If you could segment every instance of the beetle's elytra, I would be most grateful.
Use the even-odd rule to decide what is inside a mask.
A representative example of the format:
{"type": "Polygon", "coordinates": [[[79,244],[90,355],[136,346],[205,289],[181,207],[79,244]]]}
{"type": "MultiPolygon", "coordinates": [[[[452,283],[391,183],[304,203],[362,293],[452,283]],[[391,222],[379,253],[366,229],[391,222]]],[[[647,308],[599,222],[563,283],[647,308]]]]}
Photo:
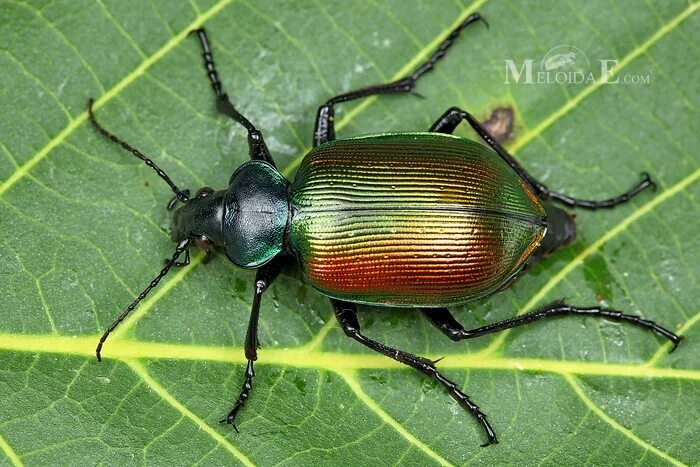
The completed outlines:
{"type": "Polygon", "coordinates": [[[412,74],[395,82],[367,87],[333,97],[318,109],[312,150],[305,156],[292,184],[278,172],[260,131],[232,105],[218,78],[205,30],[196,31],[219,111],[246,128],[251,160],[235,170],[226,189],[217,191],[204,186],[192,198],[188,190],[180,190],[153,161],[99,125],[89,105],[89,119],[99,131],[153,168],[175,193],[167,208],[184,203],[173,212],[171,238],[178,244],[172,257],[146,288],[107,329],[96,348],[98,361],[106,338],[173,267],[189,265],[189,248],[194,245],[210,253],[216,246],[237,266],[257,269],[251,313],[245,343],[247,366],[242,390],[224,422],[234,425],[238,414],[250,396],[258,347],[257,331],[261,297],[280,271],[283,258],[296,258],[306,280],[329,299],[345,334],[371,349],[436,379],[463,408],[471,413],[486,432],[486,445],[497,443],[496,433],[479,407],[452,382],[439,373],[434,362],[382,344],[363,335],[355,310],[358,303],[419,308],[433,325],[454,341],[481,336],[535,321],[563,315],[589,315],[632,324],[654,331],[678,345],[680,337],[651,321],[610,309],[573,307],[557,301],[530,313],[467,331],[445,307],[487,296],[508,286],[528,266],[574,240],[576,231],[573,217],[557,205],[572,208],[599,209],[621,205],[654,184],[648,175],[628,192],[602,201],[580,200],[551,190],[527,173],[478,121],[465,111],[455,107],[447,110],[426,132],[377,134],[337,140],[334,129],[334,105],[372,95],[410,93],[420,77],[436,65],[466,26],[483,19],[474,13],[457,27],[426,62],[412,74]],[[461,121],[466,121],[489,147],[450,135],[461,121]]]}
{"type": "Polygon", "coordinates": [[[296,209],[289,233],[290,245],[298,258],[306,280],[324,294],[339,300],[394,306],[449,306],[493,293],[518,272],[545,234],[546,212],[532,192],[506,163],[475,142],[439,133],[411,133],[400,135],[377,135],[330,142],[313,149],[302,162],[291,188],[292,206],[296,209]]]}

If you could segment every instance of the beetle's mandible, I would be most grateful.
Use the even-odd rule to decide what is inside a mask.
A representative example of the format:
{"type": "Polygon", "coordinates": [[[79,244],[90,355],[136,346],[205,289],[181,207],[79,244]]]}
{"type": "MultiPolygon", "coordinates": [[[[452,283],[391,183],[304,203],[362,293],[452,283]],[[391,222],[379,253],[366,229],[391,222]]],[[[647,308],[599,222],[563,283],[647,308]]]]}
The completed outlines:
{"type": "Polygon", "coordinates": [[[426,132],[376,134],[347,139],[335,139],[334,108],[337,104],[374,95],[412,93],[418,78],[433,69],[467,26],[484,19],[478,14],[471,14],[454,30],[430,57],[409,76],[394,82],[362,88],[331,98],[317,110],[312,150],[305,156],[291,185],[278,171],[259,129],[233,106],[219,80],[205,30],[194,31],[201,45],[206,70],[216,97],[217,110],[247,129],[250,159],[232,174],[227,188],[217,191],[204,186],[192,197],[188,190],[182,190],[149,158],[98,124],[89,105],[89,120],[103,134],[151,166],[176,194],[167,205],[172,211],[171,238],[178,246],[159,274],[107,329],[96,348],[97,359],[108,336],[173,267],[189,265],[189,248],[194,245],[203,250],[220,249],[237,266],[257,269],[251,313],[245,341],[246,366],[243,386],[232,409],[223,421],[233,425],[251,393],[258,347],[257,329],[262,295],[279,274],[283,258],[295,258],[307,282],[329,299],[344,333],[365,346],[437,380],[460,406],[472,414],[485,432],[487,445],[497,442],[496,434],[483,412],[457,385],[438,372],[434,361],[386,346],[362,334],[356,304],[418,308],[431,323],[453,341],[478,337],[536,321],[564,315],[586,315],[632,324],[655,332],[671,340],[675,349],[681,337],[653,322],[617,311],[596,307],[582,308],[556,302],[529,313],[471,330],[464,329],[446,307],[485,297],[507,287],[531,264],[574,241],[576,230],[573,217],[560,207],[598,209],[619,206],[654,185],[648,174],[628,192],[600,201],[581,200],[553,191],[527,172],[471,114],[457,107],[447,109],[426,132]],[[463,120],[470,125],[487,145],[450,135],[463,120]]]}

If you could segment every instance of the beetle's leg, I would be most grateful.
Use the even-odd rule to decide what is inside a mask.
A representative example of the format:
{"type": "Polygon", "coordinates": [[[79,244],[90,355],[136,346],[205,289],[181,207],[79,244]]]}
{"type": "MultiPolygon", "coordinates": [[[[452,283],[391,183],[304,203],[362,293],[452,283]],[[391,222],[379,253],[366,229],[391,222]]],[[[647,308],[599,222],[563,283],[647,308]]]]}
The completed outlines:
{"type": "MultiPolygon", "coordinates": [[[[188,249],[185,253],[185,257],[184,261],[174,263],[173,267],[179,268],[188,266],[190,263],[190,253],[188,249]]],[[[203,264],[207,264],[210,263],[214,256],[214,250],[206,250],[204,258],[202,261],[203,264]]],[[[166,264],[169,260],[169,258],[165,258],[164,261],[166,264]]]]}
{"type": "Polygon", "coordinates": [[[269,263],[261,267],[257,272],[255,282],[255,289],[250,317],[247,330],[244,349],[247,362],[243,386],[234,406],[225,419],[221,420],[221,424],[225,422],[232,425],[238,431],[235,422],[238,413],[245,404],[249,397],[252,386],[252,380],[255,375],[253,365],[255,360],[257,360],[257,349],[259,348],[258,333],[258,323],[260,307],[260,303],[262,295],[278,275],[281,269],[281,262],[279,258],[275,258],[269,263]]]}
{"type": "Polygon", "coordinates": [[[205,256],[202,262],[206,265],[207,264],[208,264],[213,260],[214,256],[215,253],[213,249],[211,249],[206,251],[205,256]]]}
{"type": "Polygon", "coordinates": [[[235,109],[227,94],[223,92],[221,83],[218,78],[209,42],[204,28],[191,31],[197,34],[201,45],[205,68],[212,86],[217,98],[217,110],[240,124],[248,131],[248,141],[250,157],[255,160],[262,160],[267,162],[274,166],[274,162],[264,141],[262,134],[248,119],[235,109]]]}
{"type": "Polygon", "coordinates": [[[454,341],[458,341],[472,337],[472,336],[466,337],[467,332],[462,325],[458,322],[447,308],[424,308],[420,309],[430,322],[438,329],[449,338],[454,341]]]}
{"type": "Polygon", "coordinates": [[[646,320],[638,316],[625,314],[618,311],[596,307],[582,308],[573,307],[560,302],[554,302],[535,311],[471,330],[466,330],[452,315],[447,308],[440,308],[422,309],[425,315],[433,325],[454,341],[473,338],[497,332],[536,321],[566,315],[583,315],[604,318],[613,321],[630,323],[655,332],[668,339],[673,343],[672,352],[681,341],[681,337],[652,321],[646,320]]]}
{"type": "Polygon", "coordinates": [[[436,63],[445,56],[447,50],[451,47],[462,30],[471,23],[481,20],[487,23],[477,12],[470,15],[452,31],[446,39],[441,43],[433,54],[410,75],[391,83],[368,86],[335,96],[318,108],[313,139],[313,147],[335,139],[334,118],[334,105],[356,99],[374,95],[385,94],[412,93],[417,80],[426,73],[433,69],[436,63]]]}
{"type": "Polygon", "coordinates": [[[433,361],[399,350],[392,348],[364,336],[361,332],[355,304],[338,300],[331,299],[336,316],[345,334],[371,349],[417,370],[425,375],[438,381],[445,387],[453,399],[457,401],[462,408],[468,411],[475,417],[486,433],[488,440],[483,446],[498,443],[496,436],[485,415],[476,404],[471,401],[468,396],[458,389],[457,385],[438,372],[433,361]]]}
{"type": "Polygon", "coordinates": [[[635,196],[647,188],[656,186],[648,174],[644,173],[642,181],[637,184],[630,190],[616,197],[597,201],[577,199],[558,192],[551,191],[543,184],[530,175],[496,140],[472,115],[465,111],[456,107],[451,107],[431,127],[429,132],[452,133],[461,120],[465,120],[490,147],[534,190],[537,195],[544,199],[551,199],[572,208],[576,207],[594,210],[604,208],[611,208],[629,201],[635,196]]]}
{"type": "MultiPolygon", "coordinates": [[[[185,267],[189,265],[190,263],[190,253],[189,249],[185,251],[185,257],[183,261],[178,261],[174,263],[173,262],[173,267],[178,268],[185,267]]],[[[170,260],[170,258],[165,258],[164,260],[164,264],[167,264],[170,260]]]]}

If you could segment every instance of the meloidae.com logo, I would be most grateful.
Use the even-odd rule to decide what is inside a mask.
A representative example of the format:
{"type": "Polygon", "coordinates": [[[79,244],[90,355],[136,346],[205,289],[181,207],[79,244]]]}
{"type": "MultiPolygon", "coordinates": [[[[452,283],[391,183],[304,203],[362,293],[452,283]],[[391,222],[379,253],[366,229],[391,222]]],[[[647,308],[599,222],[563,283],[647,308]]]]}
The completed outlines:
{"type": "Polygon", "coordinates": [[[518,63],[512,59],[505,59],[505,84],[553,84],[557,85],[574,84],[591,84],[597,82],[604,84],[621,84],[644,85],[650,85],[653,69],[645,74],[622,74],[617,72],[618,59],[598,59],[592,63],[581,49],[570,45],[560,45],[549,50],[537,64],[535,59],[526,59],[518,63]]]}

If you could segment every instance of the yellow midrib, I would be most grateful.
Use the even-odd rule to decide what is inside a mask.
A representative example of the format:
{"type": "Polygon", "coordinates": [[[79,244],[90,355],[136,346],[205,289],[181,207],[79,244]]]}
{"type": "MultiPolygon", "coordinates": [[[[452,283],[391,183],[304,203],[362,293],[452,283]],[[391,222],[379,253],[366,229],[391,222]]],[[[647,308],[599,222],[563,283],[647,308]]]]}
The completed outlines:
{"type": "MultiPolygon", "coordinates": [[[[438,363],[440,368],[451,369],[512,370],[537,371],[562,374],[630,377],[673,378],[700,381],[700,370],[668,368],[649,366],[642,362],[638,364],[626,364],[599,362],[583,362],[525,358],[485,357],[481,354],[455,353],[433,357],[446,357],[438,363]]],[[[240,347],[219,347],[199,345],[146,342],[127,339],[116,339],[108,342],[103,350],[103,358],[124,361],[139,359],[171,359],[224,362],[235,364],[244,364],[246,360],[240,347]]],[[[408,367],[378,354],[355,354],[321,351],[301,348],[268,348],[261,351],[259,363],[263,364],[332,371],[337,373],[363,369],[404,369],[408,367]]],[[[99,336],[81,336],[25,335],[0,333],[0,350],[39,353],[53,353],[94,357],[94,350],[99,336]]]]}

